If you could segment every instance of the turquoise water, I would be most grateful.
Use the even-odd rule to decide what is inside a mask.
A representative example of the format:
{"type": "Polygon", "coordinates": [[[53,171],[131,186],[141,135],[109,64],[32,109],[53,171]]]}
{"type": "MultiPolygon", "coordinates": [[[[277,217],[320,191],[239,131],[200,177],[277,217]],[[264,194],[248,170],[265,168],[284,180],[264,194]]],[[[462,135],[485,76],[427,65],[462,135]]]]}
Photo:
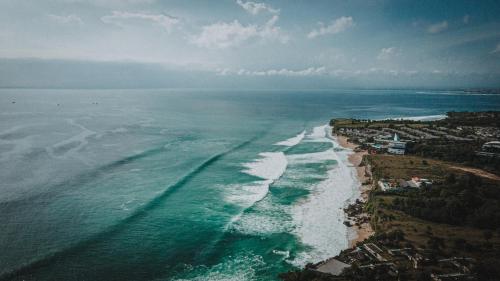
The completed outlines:
{"type": "Polygon", "coordinates": [[[348,232],[343,223],[343,205],[357,196],[357,185],[346,159],[347,151],[338,148],[325,126],[331,117],[375,118],[436,115],[452,110],[499,110],[500,97],[492,95],[464,95],[459,92],[375,91],[210,91],[166,90],[0,90],[0,280],[275,280],[278,273],[332,256],[347,246],[348,232]]]}

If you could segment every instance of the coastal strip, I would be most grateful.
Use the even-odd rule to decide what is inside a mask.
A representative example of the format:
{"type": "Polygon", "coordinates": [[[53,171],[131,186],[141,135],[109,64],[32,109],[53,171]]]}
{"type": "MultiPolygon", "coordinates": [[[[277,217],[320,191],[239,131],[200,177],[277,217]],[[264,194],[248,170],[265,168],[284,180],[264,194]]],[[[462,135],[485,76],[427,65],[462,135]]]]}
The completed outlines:
{"type": "Polygon", "coordinates": [[[371,189],[371,180],[369,168],[368,166],[362,164],[364,156],[369,153],[365,150],[358,149],[358,145],[349,142],[347,137],[338,134],[334,134],[339,145],[344,148],[352,150],[354,152],[348,156],[348,160],[356,170],[356,174],[360,184],[361,197],[357,199],[355,203],[347,207],[345,211],[347,216],[350,221],[355,221],[349,224],[353,234],[349,238],[349,247],[352,248],[359,242],[363,241],[375,233],[374,232],[369,222],[369,215],[363,211],[363,205],[367,202],[370,189],[371,189]]]}
{"type": "Polygon", "coordinates": [[[353,178],[357,172],[359,181],[353,187],[356,195],[348,202],[357,201],[344,208],[346,226],[357,231],[349,246],[338,255],[314,264],[308,264],[304,269],[281,274],[280,278],[285,281],[364,280],[500,280],[498,253],[500,237],[492,232],[500,227],[495,217],[500,211],[498,160],[499,112],[449,112],[446,119],[434,121],[333,119],[330,123],[337,144],[345,149],[342,155],[356,168],[350,172],[353,178]],[[377,232],[366,239],[365,231],[371,232],[370,225],[377,232]],[[467,134],[462,133],[464,127],[470,130],[467,134]],[[368,190],[366,184],[372,185],[368,190]]]}

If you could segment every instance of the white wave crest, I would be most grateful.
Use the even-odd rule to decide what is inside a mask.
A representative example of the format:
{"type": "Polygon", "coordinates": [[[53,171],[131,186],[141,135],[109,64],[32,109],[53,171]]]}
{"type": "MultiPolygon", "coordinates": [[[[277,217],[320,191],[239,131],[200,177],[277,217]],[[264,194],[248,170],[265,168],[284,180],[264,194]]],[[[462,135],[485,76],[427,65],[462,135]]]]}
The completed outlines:
{"type": "Polygon", "coordinates": [[[249,254],[240,254],[234,257],[230,256],[220,263],[210,267],[202,266],[193,267],[188,265],[186,275],[186,277],[176,278],[173,280],[178,281],[242,281],[255,280],[257,271],[266,265],[261,255],[249,254]]]}
{"type": "Polygon", "coordinates": [[[302,154],[292,154],[287,156],[287,157],[289,164],[303,164],[316,163],[320,163],[325,161],[334,159],[335,155],[334,156],[335,152],[331,149],[328,150],[320,152],[318,152],[302,154]]]}
{"type": "Polygon", "coordinates": [[[242,165],[246,168],[243,172],[263,179],[270,180],[275,180],[279,178],[285,171],[287,166],[287,158],[283,152],[267,152],[263,153],[260,153],[261,158],[255,160],[255,161],[242,165]]]}
{"type": "Polygon", "coordinates": [[[324,125],[320,126],[314,127],[312,132],[306,136],[305,142],[331,142],[331,129],[332,127],[328,125],[324,125]]]}
{"type": "Polygon", "coordinates": [[[226,198],[229,202],[238,204],[246,208],[249,207],[256,202],[260,201],[268,194],[269,186],[272,182],[272,180],[265,180],[263,181],[259,181],[253,182],[249,184],[243,185],[233,185],[229,187],[228,192],[226,198]]]}
{"type": "Polygon", "coordinates": [[[276,143],[274,144],[277,145],[286,146],[291,147],[296,145],[300,143],[300,141],[304,138],[305,134],[305,130],[301,132],[301,133],[294,137],[287,139],[287,140],[276,143]]]}
{"type": "MultiPolygon", "coordinates": [[[[259,154],[260,158],[243,165],[246,168],[241,172],[263,179],[244,185],[234,185],[230,187],[230,190],[226,196],[226,200],[232,203],[235,203],[241,206],[245,209],[264,199],[269,191],[269,187],[271,184],[282,176],[286,169],[288,164],[285,154],[282,152],[266,152],[259,154]]],[[[248,216],[241,214],[232,219],[230,224],[228,227],[243,233],[256,232],[265,232],[273,227],[273,221],[268,219],[268,223],[260,224],[258,229],[254,223],[253,219],[248,220],[248,216]]]]}
{"type": "Polygon", "coordinates": [[[354,170],[349,167],[347,156],[352,152],[348,150],[339,151],[332,149],[337,145],[330,135],[329,126],[321,126],[314,128],[312,133],[308,136],[313,141],[328,141],[332,143],[332,148],[324,152],[305,154],[294,156],[294,159],[290,159],[290,164],[299,163],[307,163],[313,161],[335,160],[337,164],[334,168],[328,171],[326,179],[310,187],[312,193],[307,199],[292,207],[292,215],[294,222],[295,228],[294,232],[300,239],[302,243],[311,246],[312,250],[305,251],[298,254],[290,263],[299,266],[303,266],[309,262],[317,262],[335,255],[348,246],[348,232],[347,228],[343,223],[345,215],[343,209],[346,203],[359,196],[359,183],[354,170]]]}
{"type": "Polygon", "coordinates": [[[236,184],[229,186],[226,196],[226,201],[237,204],[245,208],[252,206],[256,202],[260,201],[265,198],[269,191],[269,186],[285,172],[288,164],[286,157],[283,152],[266,152],[259,154],[260,158],[248,163],[242,165],[246,168],[242,172],[262,179],[263,180],[258,180],[245,184],[236,184]]]}
{"type": "Polygon", "coordinates": [[[381,119],[384,120],[403,120],[422,121],[433,121],[445,119],[448,116],[446,115],[441,114],[439,115],[432,115],[420,116],[402,117],[397,117],[386,119],[381,119]]]}

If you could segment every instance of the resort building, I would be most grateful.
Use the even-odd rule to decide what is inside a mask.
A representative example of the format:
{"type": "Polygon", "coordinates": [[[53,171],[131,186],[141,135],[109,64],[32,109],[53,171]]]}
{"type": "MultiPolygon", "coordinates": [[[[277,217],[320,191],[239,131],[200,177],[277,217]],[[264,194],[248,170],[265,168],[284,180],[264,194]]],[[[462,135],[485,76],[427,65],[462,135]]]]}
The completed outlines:
{"type": "Polygon", "coordinates": [[[406,146],[406,142],[402,142],[396,132],[394,135],[393,141],[390,141],[388,146],[388,150],[387,151],[392,154],[404,155],[405,153],[406,146]]]}

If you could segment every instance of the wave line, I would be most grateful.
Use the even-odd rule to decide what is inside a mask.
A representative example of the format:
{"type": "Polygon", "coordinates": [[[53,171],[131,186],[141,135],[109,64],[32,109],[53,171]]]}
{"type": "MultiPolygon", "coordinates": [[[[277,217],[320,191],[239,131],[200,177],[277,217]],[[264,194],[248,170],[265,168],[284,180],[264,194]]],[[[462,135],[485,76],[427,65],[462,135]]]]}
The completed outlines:
{"type": "MultiPolygon", "coordinates": [[[[181,188],[183,186],[193,180],[199,174],[207,168],[225,156],[238,150],[245,147],[260,137],[256,136],[232,148],[211,157],[181,178],[175,183],[168,187],[160,194],[141,207],[135,210],[131,215],[106,229],[87,238],[69,247],[50,254],[38,260],[36,260],[18,268],[0,275],[0,281],[9,280],[29,274],[45,266],[49,265],[55,261],[62,260],[72,253],[81,251],[91,245],[98,242],[104,238],[108,238],[117,234],[125,229],[127,225],[134,222],[143,217],[150,211],[157,207],[161,202],[181,188]]],[[[122,165],[142,157],[135,155],[115,162],[106,166],[122,165]]],[[[152,151],[157,149],[152,149],[152,151]]]]}

